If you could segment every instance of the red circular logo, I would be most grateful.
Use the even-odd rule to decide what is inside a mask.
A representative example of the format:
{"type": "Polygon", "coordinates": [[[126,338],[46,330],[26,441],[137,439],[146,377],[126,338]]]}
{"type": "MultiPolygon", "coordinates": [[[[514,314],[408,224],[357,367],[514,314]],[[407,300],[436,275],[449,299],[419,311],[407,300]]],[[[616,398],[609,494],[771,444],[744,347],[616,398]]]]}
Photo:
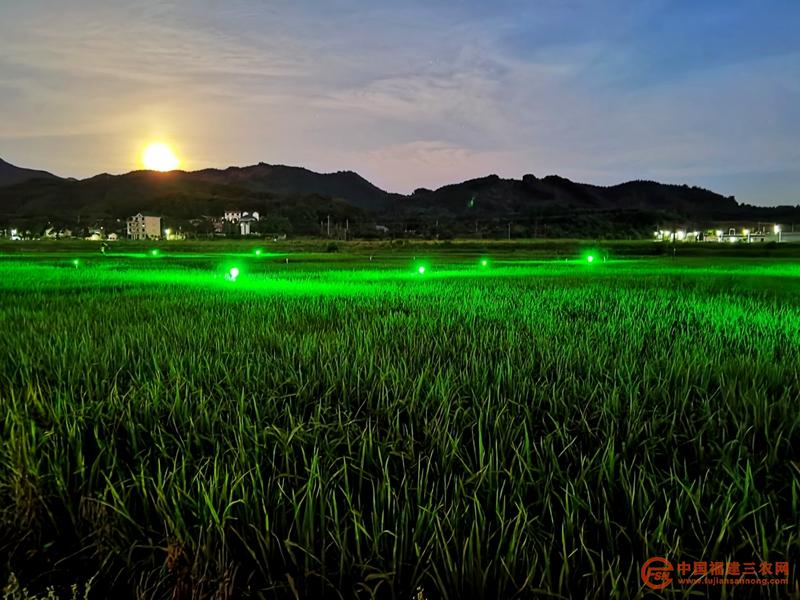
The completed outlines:
{"type": "Polygon", "coordinates": [[[644,584],[652,589],[657,590],[663,589],[672,583],[672,576],[673,566],[666,558],[660,557],[652,557],[643,564],[641,570],[641,577],[644,584]]]}

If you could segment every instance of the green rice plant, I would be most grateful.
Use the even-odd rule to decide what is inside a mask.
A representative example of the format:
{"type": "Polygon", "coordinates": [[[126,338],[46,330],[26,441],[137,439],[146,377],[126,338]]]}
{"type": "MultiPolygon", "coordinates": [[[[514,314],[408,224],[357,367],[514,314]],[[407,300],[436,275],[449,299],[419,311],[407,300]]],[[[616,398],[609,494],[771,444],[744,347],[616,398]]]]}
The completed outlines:
{"type": "Polygon", "coordinates": [[[0,425],[3,437],[0,458],[0,576],[14,572],[32,590],[63,590],[96,574],[91,591],[98,597],[300,597],[419,598],[635,597],[644,593],[638,569],[651,555],[686,560],[789,560],[793,566],[790,585],[757,590],[774,598],[797,594],[800,529],[800,266],[790,260],[656,259],[592,263],[496,255],[484,269],[470,251],[426,255],[426,274],[420,278],[410,257],[369,249],[377,260],[344,251],[331,256],[293,255],[289,263],[268,256],[190,255],[82,257],[79,268],[48,254],[2,258],[0,286],[0,425]],[[235,264],[240,271],[235,280],[224,276],[235,264]]]}

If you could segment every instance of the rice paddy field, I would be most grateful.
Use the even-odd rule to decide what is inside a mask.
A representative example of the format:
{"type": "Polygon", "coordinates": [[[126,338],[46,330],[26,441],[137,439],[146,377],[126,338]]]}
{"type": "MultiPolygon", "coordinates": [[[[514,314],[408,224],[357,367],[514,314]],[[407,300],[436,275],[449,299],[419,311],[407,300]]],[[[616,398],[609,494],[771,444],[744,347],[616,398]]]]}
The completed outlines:
{"type": "Polygon", "coordinates": [[[800,528],[800,252],[779,255],[636,256],[577,246],[542,249],[481,246],[388,248],[345,244],[335,252],[281,251],[244,244],[209,247],[163,244],[111,248],[104,256],[95,247],[0,249],[0,575],[11,591],[96,598],[387,598],[408,600],[473,598],[798,597],[800,528]],[[643,584],[640,569],[650,556],[682,561],[789,562],[788,582],[770,586],[673,584],[658,592],[643,584]]]}

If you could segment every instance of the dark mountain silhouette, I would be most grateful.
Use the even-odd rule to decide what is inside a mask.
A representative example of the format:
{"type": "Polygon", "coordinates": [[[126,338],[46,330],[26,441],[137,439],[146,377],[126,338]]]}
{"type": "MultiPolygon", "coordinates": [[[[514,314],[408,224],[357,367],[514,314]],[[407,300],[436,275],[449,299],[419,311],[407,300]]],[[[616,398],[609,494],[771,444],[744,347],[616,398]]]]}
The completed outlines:
{"type": "Polygon", "coordinates": [[[0,186],[11,185],[35,179],[59,179],[58,177],[49,172],[18,167],[0,159],[0,186]]]}
{"type": "Polygon", "coordinates": [[[124,217],[144,210],[172,216],[189,218],[202,214],[220,214],[226,209],[250,208],[313,196],[327,198],[357,209],[380,210],[388,204],[390,195],[353,172],[322,174],[295,167],[262,165],[247,167],[231,167],[224,170],[208,169],[193,172],[175,171],[164,173],[152,171],[135,171],[121,175],[102,174],[83,180],[39,179],[22,182],[0,188],[0,215],[32,216],[53,214],[60,217],[78,213],[89,215],[124,217]]]}
{"type": "MultiPolygon", "coordinates": [[[[517,235],[571,236],[649,236],[658,224],[680,223],[700,227],[720,221],[754,218],[754,213],[736,202],[735,198],[723,196],[703,188],[658,183],[651,181],[633,181],[608,187],[579,183],[555,175],[539,178],[529,174],[520,180],[503,178],[493,175],[445,186],[436,190],[419,189],[409,196],[393,197],[391,206],[386,212],[393,223],[404,224],[406,229],[430,231],[429,222],[435,218],[434,232],[441,235],[482,232],[492,235],[501,235],[512,226],[517,235]]],[[[765,214],[776,211],[764,208],[758,217],[763,219],[765,214]]],[[[800,219],[800,211],[789,208],[795,219],[800,219]]]]}
{"type": "Polygon", "coordinates": [[[81,181],[56,178],[50,174],[0,187],[0,223],[52,221],[64,223],[123,219],[138,212],[151,212],[184,222],[205,215],[221,215],[227,209],[255,210],[276,218],[294,232],[319,233],[321,221],[352,224],[355,233],[375,231],[375,224],[386,224],[392,232],[414,231],[426,235],[456,235],[480,231],[492,235],[513,225],[518,235],[582,236],[589,235],[649,235],[657,224],[683,223],[699,227],[732,220],[800,222],[800,207],[753,207],[702,188],[645,181],[634,181],[606,187],[577,183],[555,175],[539,178],[527,174],[520,180],[488,176],[429,190],[420,188],[410,195],[388,194],[352,171],[322,174],[301,168],[261,163],[250,167],[167,172],[136,171],[121,175],[102,174],[81,181]]]}
{"type": "Polygon", "coordinates": [[[416,190],[411,196],[395,198],[391,209],[400,214],[429,212],[444,216],[492,216],[517,217],[539,212],[568,211],[626,210],[664,211],[698,217],[735,212],[739,206],[733,197],[725,197],[702,188],[662,184],[650,181],[633,181],[610,187],[603,187],[578,183],[553,175],[540,179],[532,175],[525,175],[522,180],[502,179],[495,174],[482,178],[445,186],[434,191],[422,189],[416,190]]]}
{"type": "Polygon", "coordinates": [[[123,175],[102,174],[81,181],[55,180],[35,180],[0,188],[0,221],[13,222],[15,218],[38,222],[43,218],[56,223],[69,224],[76,220],[87,222],[123,219],[139,212],[151,213],[186,221],[201,216],[221,216],[225,210],[234,209],[248,210],[281,217],[297,225],[293,230],[299,232],[317,233],[319,221],[330,215],[333,219],[362,221],[366,218],[363,210],[342,199],[312,192],[280,194],[249,189],[247,181],[237,180],[237,185],[213,181],[205,176],[196,177],[193,173],[178,171],[165,173],[150,171],[136,171],[123,175]]]}
{"type": "Polygon", "coordinates": [[[208,169],[187,173],[194,180],[205,181],[217,184],[232,185],[253,191],[284,195],[309,194],[318,194],[343,199],[354,206],[366,209],[378,209],[387,205],[390,195],[352,171],[342,171],[334,173],[322,174],[298,167],[260,163],[249,167],[230,167],[224,170],[208,169]]]}

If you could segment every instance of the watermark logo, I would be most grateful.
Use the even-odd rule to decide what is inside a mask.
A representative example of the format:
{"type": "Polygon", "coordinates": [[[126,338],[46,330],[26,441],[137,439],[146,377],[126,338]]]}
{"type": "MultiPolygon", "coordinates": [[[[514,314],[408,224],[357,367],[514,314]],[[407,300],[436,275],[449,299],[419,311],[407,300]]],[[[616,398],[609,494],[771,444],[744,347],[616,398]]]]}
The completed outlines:
{"type": "Polygon", "coordinates": [[[664,589],[672,583],[672,579],[673,565],[666,558],[658,557],[652,557],[643,564],[641,570],[641,576],[644,584],[652,589],[657,590],[664,589]]]}
{"type": "Polygon", "coordinates": [[[737,561],[679,561],[675,566],[665,557],[651,557],[641,566],[641,578],[644,585],[654,590],[661,590],[673,584],[681,586],[686,585],[757,585],[761,586],[778,585],[789,585],[789,563],[785,561],[768,562],[764,561],[741,562],[737,561]]]}

